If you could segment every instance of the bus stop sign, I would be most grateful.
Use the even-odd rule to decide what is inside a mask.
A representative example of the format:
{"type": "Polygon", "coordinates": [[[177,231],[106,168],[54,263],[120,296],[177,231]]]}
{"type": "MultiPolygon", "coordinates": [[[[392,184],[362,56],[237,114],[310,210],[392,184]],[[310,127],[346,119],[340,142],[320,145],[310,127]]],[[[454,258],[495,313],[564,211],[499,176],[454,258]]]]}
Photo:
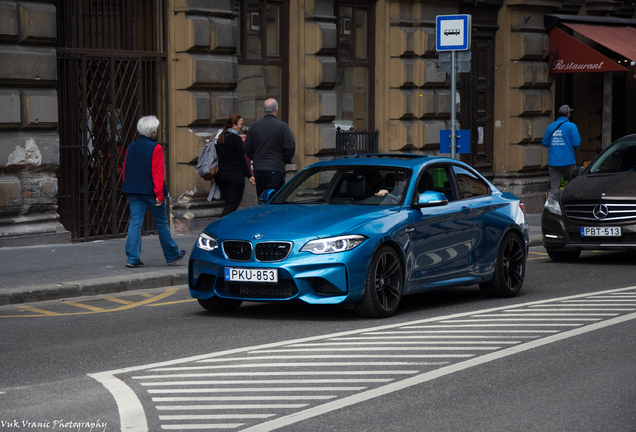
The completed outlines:
{"type": "Polygon", "coordinates": [[[436,47],[437,51],[462,51],[470,49],[471,33],[471,15],[443,15],[436,17],[436,47]]]}

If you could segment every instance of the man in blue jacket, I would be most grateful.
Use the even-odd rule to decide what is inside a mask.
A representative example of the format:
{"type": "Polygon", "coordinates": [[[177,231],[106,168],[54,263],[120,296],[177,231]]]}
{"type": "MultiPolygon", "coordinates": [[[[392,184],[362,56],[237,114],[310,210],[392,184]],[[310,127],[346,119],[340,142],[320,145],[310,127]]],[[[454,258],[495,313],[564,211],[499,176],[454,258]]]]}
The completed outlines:
{"type": "Polygon", "coordinates": [[[549,148],[549,159],[548,161],[551,191],[556,192],[559,188],[561,176],[565,177],[569,182],[574,176],[576,162],[574,152],[574,148],[580,147],[581,139],[577,127],[573,123],[569,121],[570,114],[573,110],[567,105],[562,105],[558,111],[558,119],[549,125],[542,140],[542,145],[549,148]]]}

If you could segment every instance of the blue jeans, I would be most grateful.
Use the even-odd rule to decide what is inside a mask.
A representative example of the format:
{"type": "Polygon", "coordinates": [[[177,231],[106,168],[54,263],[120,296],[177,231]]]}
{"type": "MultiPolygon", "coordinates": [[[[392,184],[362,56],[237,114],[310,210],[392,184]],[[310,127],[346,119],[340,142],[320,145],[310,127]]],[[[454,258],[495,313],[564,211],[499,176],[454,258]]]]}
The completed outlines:
{"type": "Polygon", "coordinates": [[[254,175],[256,183],[257,194],[257,198],[259,198],[264,190],[271,189],[278,191],[285,183],[285,171],[254,170],[254,175]]]}
{"type": "Polygon", "coordinates": [[[166,210],[165,199],[161,206],[156,206],[156,196],[131,194],[127,196],[131,217],[128,229],[126,245],[127,263],[136,264],[140,262],[141,248],[141,229],[144,218],[146,207],[150,208],[152,214],[154,219],[164,256],[167,263],[175,261],[179,256],[179,250],[177,245],[172,238],[168,224],[166,210]]]}

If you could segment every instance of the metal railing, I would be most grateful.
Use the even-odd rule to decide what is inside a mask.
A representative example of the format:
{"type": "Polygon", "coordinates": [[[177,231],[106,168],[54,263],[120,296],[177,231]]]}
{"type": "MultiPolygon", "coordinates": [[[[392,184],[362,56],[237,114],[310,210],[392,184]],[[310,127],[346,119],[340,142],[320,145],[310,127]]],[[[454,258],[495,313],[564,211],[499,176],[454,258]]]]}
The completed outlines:
{"type": "Polygon", "coordinates": [[[378,153],[378,149],[379,131],[357,131],[352,128],[348,130],[344,130],[337,126],[336,131],[336,147],[334,153],[335,157],[378,153]]]}

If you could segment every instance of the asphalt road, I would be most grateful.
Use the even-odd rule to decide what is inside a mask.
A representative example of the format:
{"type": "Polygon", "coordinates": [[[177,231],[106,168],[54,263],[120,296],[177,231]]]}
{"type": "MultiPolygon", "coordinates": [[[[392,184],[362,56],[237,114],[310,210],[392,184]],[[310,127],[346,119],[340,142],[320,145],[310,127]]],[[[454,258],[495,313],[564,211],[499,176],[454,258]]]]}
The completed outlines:
{"type": "Polygon", "coordinates": [[[633,336],[636,332],[636,271],[633,254],[585,252],[576,263],[563,264],[550,261],[542,248],[531,248],[525,285],[516,299],[485,298],[475,286],[405,297],[397,316],[383,320],[361,319],[350,310],[293,304],[245,304],[234,314],[212,315],[190,299],[184,286],[87,298],[0,307],[0,430],[49,431],[180,430],[190,425],[226,426],[218,430],[352,431],[636,431],[636,349],[633,336]]]}

